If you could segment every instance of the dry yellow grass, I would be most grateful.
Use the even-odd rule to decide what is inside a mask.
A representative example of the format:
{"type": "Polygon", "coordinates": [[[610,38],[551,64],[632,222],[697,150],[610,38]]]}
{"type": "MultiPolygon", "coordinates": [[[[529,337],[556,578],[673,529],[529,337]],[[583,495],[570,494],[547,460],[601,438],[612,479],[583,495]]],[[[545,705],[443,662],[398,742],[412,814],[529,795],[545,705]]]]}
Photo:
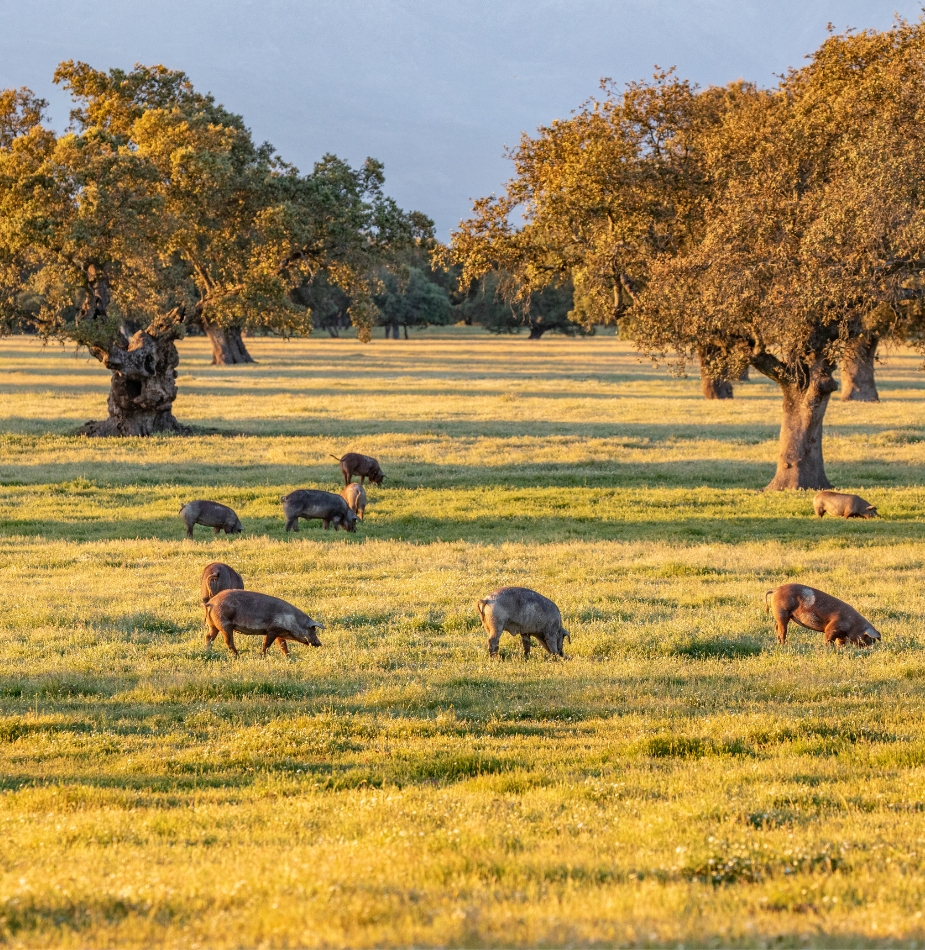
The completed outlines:
{"type": "Polygon", "coordinates": [[[893,945],[925,940],[925,646],[921,576],[925,552],[925,380],[913,355],[894,353],[881,373],[881,405],[831,405],[826,438],[830,478],[878,503],[885,517],[869,524],[812,519],[810,497],[759,493],[773,472],[779,405],[775,388],[759,380],[741,386],[733,403],[704,403],[696,380],[675,381],[635,360],[628,345],[611,337],[530,343],[451,331],[407,342],[251,341],[257,367],[210,368],[202,341],[183,342],[177,416],[225,434],[137,442],[87,442],[66,433],[104,412],[107,376],[94,364],[24,338],[0,342],[0,607],[0,936],[10,946],[307,946],[684,944],[893,945]],[[235,563],[250,587],[289,598],[326,623],[323,649],[261,659],[253,637],[238,660],[203,649],[197,574],[213,558],[235,563]],[[472,601],[508,582],[532,585],[556,599],[573,634],[572,662],[522,661],[510,637],[502,664],[489,663],[472,601]],[[338,487],[332,453],[351,448],[379,456],[388,476],[355,537],[309,529],[285,538],[278,496],[293,487],[338,487]],[[764,614],[764,591],[796,577],[851,600],[884,632],[884,645],[868,652],[825,652],[819,635],[797,630],[781,649],[764,614]],[[176,509],[194,496],[232,503],[248,530],[242,538],[184,540],[176,509]]]}

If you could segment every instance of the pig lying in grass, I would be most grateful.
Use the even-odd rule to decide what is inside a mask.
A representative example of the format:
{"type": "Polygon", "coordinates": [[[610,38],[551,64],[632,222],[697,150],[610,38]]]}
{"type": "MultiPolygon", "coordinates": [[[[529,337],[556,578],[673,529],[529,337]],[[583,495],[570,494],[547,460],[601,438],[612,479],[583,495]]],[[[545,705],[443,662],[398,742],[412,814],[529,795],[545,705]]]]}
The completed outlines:
{"type": "Polygon", "coordinates": [[[521,638],[525,659],[530,655],[531,637],[536,637],[544,648],[553,656],[564,657],[563,650],[564,639],[571,636],[563,627],[559,608],[549,599],[530,589],[519,587],[505,587],[497,590],[477,602],[477,608],[484,628],[488,634],[489,655],[496,658],[499,654],[499,639],[504,630],[521,638]]]}
{"type": "Polygon", "coordinates": [[[851,643],[857,646],[868,646],[881,639],[880,633],[856,610],[846,603],[822,591],[791,582],[766,593],[766,607],[768,612],[773,611],[779,642],[783,644],[786,640],[788,624],[791,619],[804,628],[824,633],[824,641],[827,645],[851,643]]]}
{"type": "Polygon", "coordinates": [[[193,537],[193,525],[198,524],[213,528],[216,535],[223,529],[226,535],[243,532],[243,528],[235,512],[227,506],[209,500],[196,500],[182,506],[179,513],[186,526],[188,539],[193,537]]]}
{"type": "Polygon", "coordinates": [[[351,483],[344,488],[340,493],[341,497],[346,501],[349,508],[356,514],[358,519],[362,521],[364,517],[365,509],[367,502],[367,498],[365,490],[360,483],[351,483]]]}
{"type": "Polygon", "coordinates": [[[286,531],[298,531],[298,521],[300,517],[306,520],[320,519],[326,531],[333,524],[336,531],[341,528],[349,532],[355,532],[356,528],[357,516],[350,508],[344,498],[333,493],[320,490],[307,489],[295,491],[281,498],[286,520],[286,531]]]}
{"type": "Polygon", "coordinates": [[[350,484],[354,475],[359,475],[361,482],[368,477],[371,483],[381,484],[385,476],[375,458],[357,453],[351,452],[340,458],[332,455],[339,462],[346,486],[350,484]]]}
{"type": "Polygon", "coordinates": [[[286,641],[294,641],[317,647],[322,645],[315,632],[325,626],[284,600],[256,592],[240,590],[225,590],[212,597],[205,606],[207,622],[209,629],[205,637],[208,649],[220,631],[230,651],[237,657],[238,653],[234,641],[234,633],[263,636],[262,655],[266,655],[267,651],[274,641],[278,641],[284,655],[289,655],[286,641]]]}
{"type": "Polygon", "coordinates": [[[878,517],[877,507],[871,505],[859,496],[852,494],[845,494],[826,490],[818,493],[814,499],[814,508],[817,516],[822,517],[827,513],[837,517],[852,518],[850,517],[869,518],[878,517]]]}

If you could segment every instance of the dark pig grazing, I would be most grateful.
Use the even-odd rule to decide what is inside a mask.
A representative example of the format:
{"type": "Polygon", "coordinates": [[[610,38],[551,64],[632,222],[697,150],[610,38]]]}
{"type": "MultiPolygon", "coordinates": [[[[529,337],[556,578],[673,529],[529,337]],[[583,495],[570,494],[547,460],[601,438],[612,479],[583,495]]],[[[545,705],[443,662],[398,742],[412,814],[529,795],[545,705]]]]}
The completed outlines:
{"type": "Polygon", "coordinates": [[[791,619],[804,628],[824,633],[824,642],[828,645],[835,643],[841,645],[849,642],[857,646],[868,646],[881,639],[880,633],[856,610],[846,603],[822,591],[791,582],[766,593],[766,609],[774,613],[778,639],[781,644],[785,643],[788,625],[791,619]]]}
{"type": "Polygon", "coordinates": [[[361,483],[368,477],[371,483],[381,484],[385,477],[376,459],[359,453],[350,452],[341,457],[331,456],[340,462],[341,469],[345,482],[345,486],[350,484],[354,475],[360,476],[361,483]]]}
{"type": "Polygon", "coordinates": [[[559,608],[549,599],[530,589],[521,587],[505,587],[495,591],[476,603],[483,626],[489,635],[488,644],[490,657],[498,657],[500,636],[504,630],[521,638],[525,658],[529,656],[532,637],[536,637],[544,648],[553,656],[564,657],[563,650],[564,639],[571,636],[563,627],[559,608]]]}
{"type": "Polygon", "coordinates": [[[244,590],[243,580],[240,574],[228,565],[221,562],[212,562],[205,567],[201,576],[201,594],[203,604],[207,603],[214,596],[224,590],[244,590]]]}
{"type": "MultiPolygon", "coordinates": [[[[243,580],[240,574],[228,565],[221,562],[212,562],[205,567],[201,576],[201,595],[203,606],[213,597],[224,590],[244,590],[243,580]]],[[[208,616],[206,612],[206,625],[208,630],[208,616]]],[[[207,645],[211,644],[207,632],[207,645]]]]}
{"type": "Polygon", "coordinates": [[[322,646],[316,632],[325,626],[284,600],[256,592],[240,590],[226,590],[211,598],[205,606],[209,630],[206,636],[209,649],[220,631],[230,651],[237,657],[238,653],[234,641],[234,633],[263,636],[262,654],[266,655],[267,651],[274,641],[279,641],[282,652],[288,656],[287,640],[302,643],[316,647],[322,646]]]}
{"type": "Polygon", "coordinates": [[[321,490],[306,489],[295,491],[281,498],[286,520],[286,531],[298,531],[298,521],[300,517],[306,520],[320,519],[326,531],[333,524],[336,530],[341,528],[349,532],[355,532],[357,517],[340,495],[321,490]]]}
{"type": "Polygon", "coordinates": [[[365,490],[361,483],[350,483],[340,493],[341,497],[347,502],[348,506],[357,516],[360,521],[364,519],[365,508],[367,504],[367,498],[365,490]]]}
{"type": "Polygon", "coordinates": [[[844,494],[827,490],[818,492],[814,499],[814,508],[817,516],[822,517],[827,513],[837,517],[852,518],[850,517],[869,518],[878,517],[877,507],[871,505],[859,496],[852,494],[844,494]]]}
{"type": "Polygon", "coordinates": [[[216,535],[223,529],[226,535],[243,532],[243,528],[235,512],[227,506],[209,500],[196,500],[183,505],[179,512],[187,528],[187,537],[193,538],[193,525],[198,524],[213,528],[216,535]]]}

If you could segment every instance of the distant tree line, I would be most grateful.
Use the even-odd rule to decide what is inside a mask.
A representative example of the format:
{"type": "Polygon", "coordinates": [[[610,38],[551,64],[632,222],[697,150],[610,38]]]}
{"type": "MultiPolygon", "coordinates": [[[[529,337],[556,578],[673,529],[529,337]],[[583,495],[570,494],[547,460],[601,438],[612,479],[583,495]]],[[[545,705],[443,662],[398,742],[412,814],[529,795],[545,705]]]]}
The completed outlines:
{"type": "Polygon", "coordinates": [[[925,242],[925,25],[900,20],[891,30],[832,34],[802,68],[790,70],[773,89],[742,82],[700,90],[668,70],[621,90],[604,81],[601,94],[569,117],[524,137],[510,154],[516,170],[503,195],[479,200],[437,259],[459,269],[462,289],[498,280],[507,298],[524,305],[549,288],[572,288],[571,320],[586,328],[617,323],[642,353],[678,374],[699,365],[708,395],[730,396],[733,382],[752,368],[779,385],[784,408],[777,472],[768,488],[830,488],[822,460],[822,422],[840,363],[844,399],[877,400],[873,361],[884,340],[907,341],[923,348],[922,300],[925,242]]]}

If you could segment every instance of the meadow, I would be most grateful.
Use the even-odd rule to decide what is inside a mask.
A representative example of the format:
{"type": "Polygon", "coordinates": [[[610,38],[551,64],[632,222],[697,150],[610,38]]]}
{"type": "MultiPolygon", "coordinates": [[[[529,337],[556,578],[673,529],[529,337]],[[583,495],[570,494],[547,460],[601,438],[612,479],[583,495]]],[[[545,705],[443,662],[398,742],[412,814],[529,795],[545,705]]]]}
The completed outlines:
{"type": "Polygon", "coordinates": [[[182,341],[177,414],[195,433],[175,439],[92,441],[70,435],[83,422],[104,417],[108,377],[94,359],[24,337],[0,341],[0,943],[11,946],[109,947],[574,946],[913,946],[925,940],[925,375],[915,354],[897,349],[879,370],[880,405],[831,403],[824,445],[829,478],[880,507],[879,521],[816,520],[807,493],[762,494],[776,460],[780,397],[764,379],[738,385],[733,402],[704,402],[697,379],[672,379],[613,336],[533,342],[453,329],[403,341],[250,339],[256,366],[212,368],[204,340],[182,341]],[[206,653],[197,578],[211,559],[236,565],[249,587],[289,599],[326,624],[322,648],[260,657],[259,638],[238,636],[238,661],[220,643],[206,653]],[[568,663],[521,655],[519,641],[505,635],[502,662],[490,662],[473,601],[509,583],[534,587],[557,601],[572,635],[568,663]],[[339,490],[336,455],[350,449],[377,456],[387,474],[355,535],[310,528],[285,536],[279,496],[298,486],[339,490]],[[824,649],[821,635],[795,627],[782,647],[765,612],[765,591],[795,579],[848,599],[883,632],[883,643],[868,651],[824,649]],[[247,529],[242,537],[185,539],[177,508],[201,496],[232,505],[247,529]]]}

